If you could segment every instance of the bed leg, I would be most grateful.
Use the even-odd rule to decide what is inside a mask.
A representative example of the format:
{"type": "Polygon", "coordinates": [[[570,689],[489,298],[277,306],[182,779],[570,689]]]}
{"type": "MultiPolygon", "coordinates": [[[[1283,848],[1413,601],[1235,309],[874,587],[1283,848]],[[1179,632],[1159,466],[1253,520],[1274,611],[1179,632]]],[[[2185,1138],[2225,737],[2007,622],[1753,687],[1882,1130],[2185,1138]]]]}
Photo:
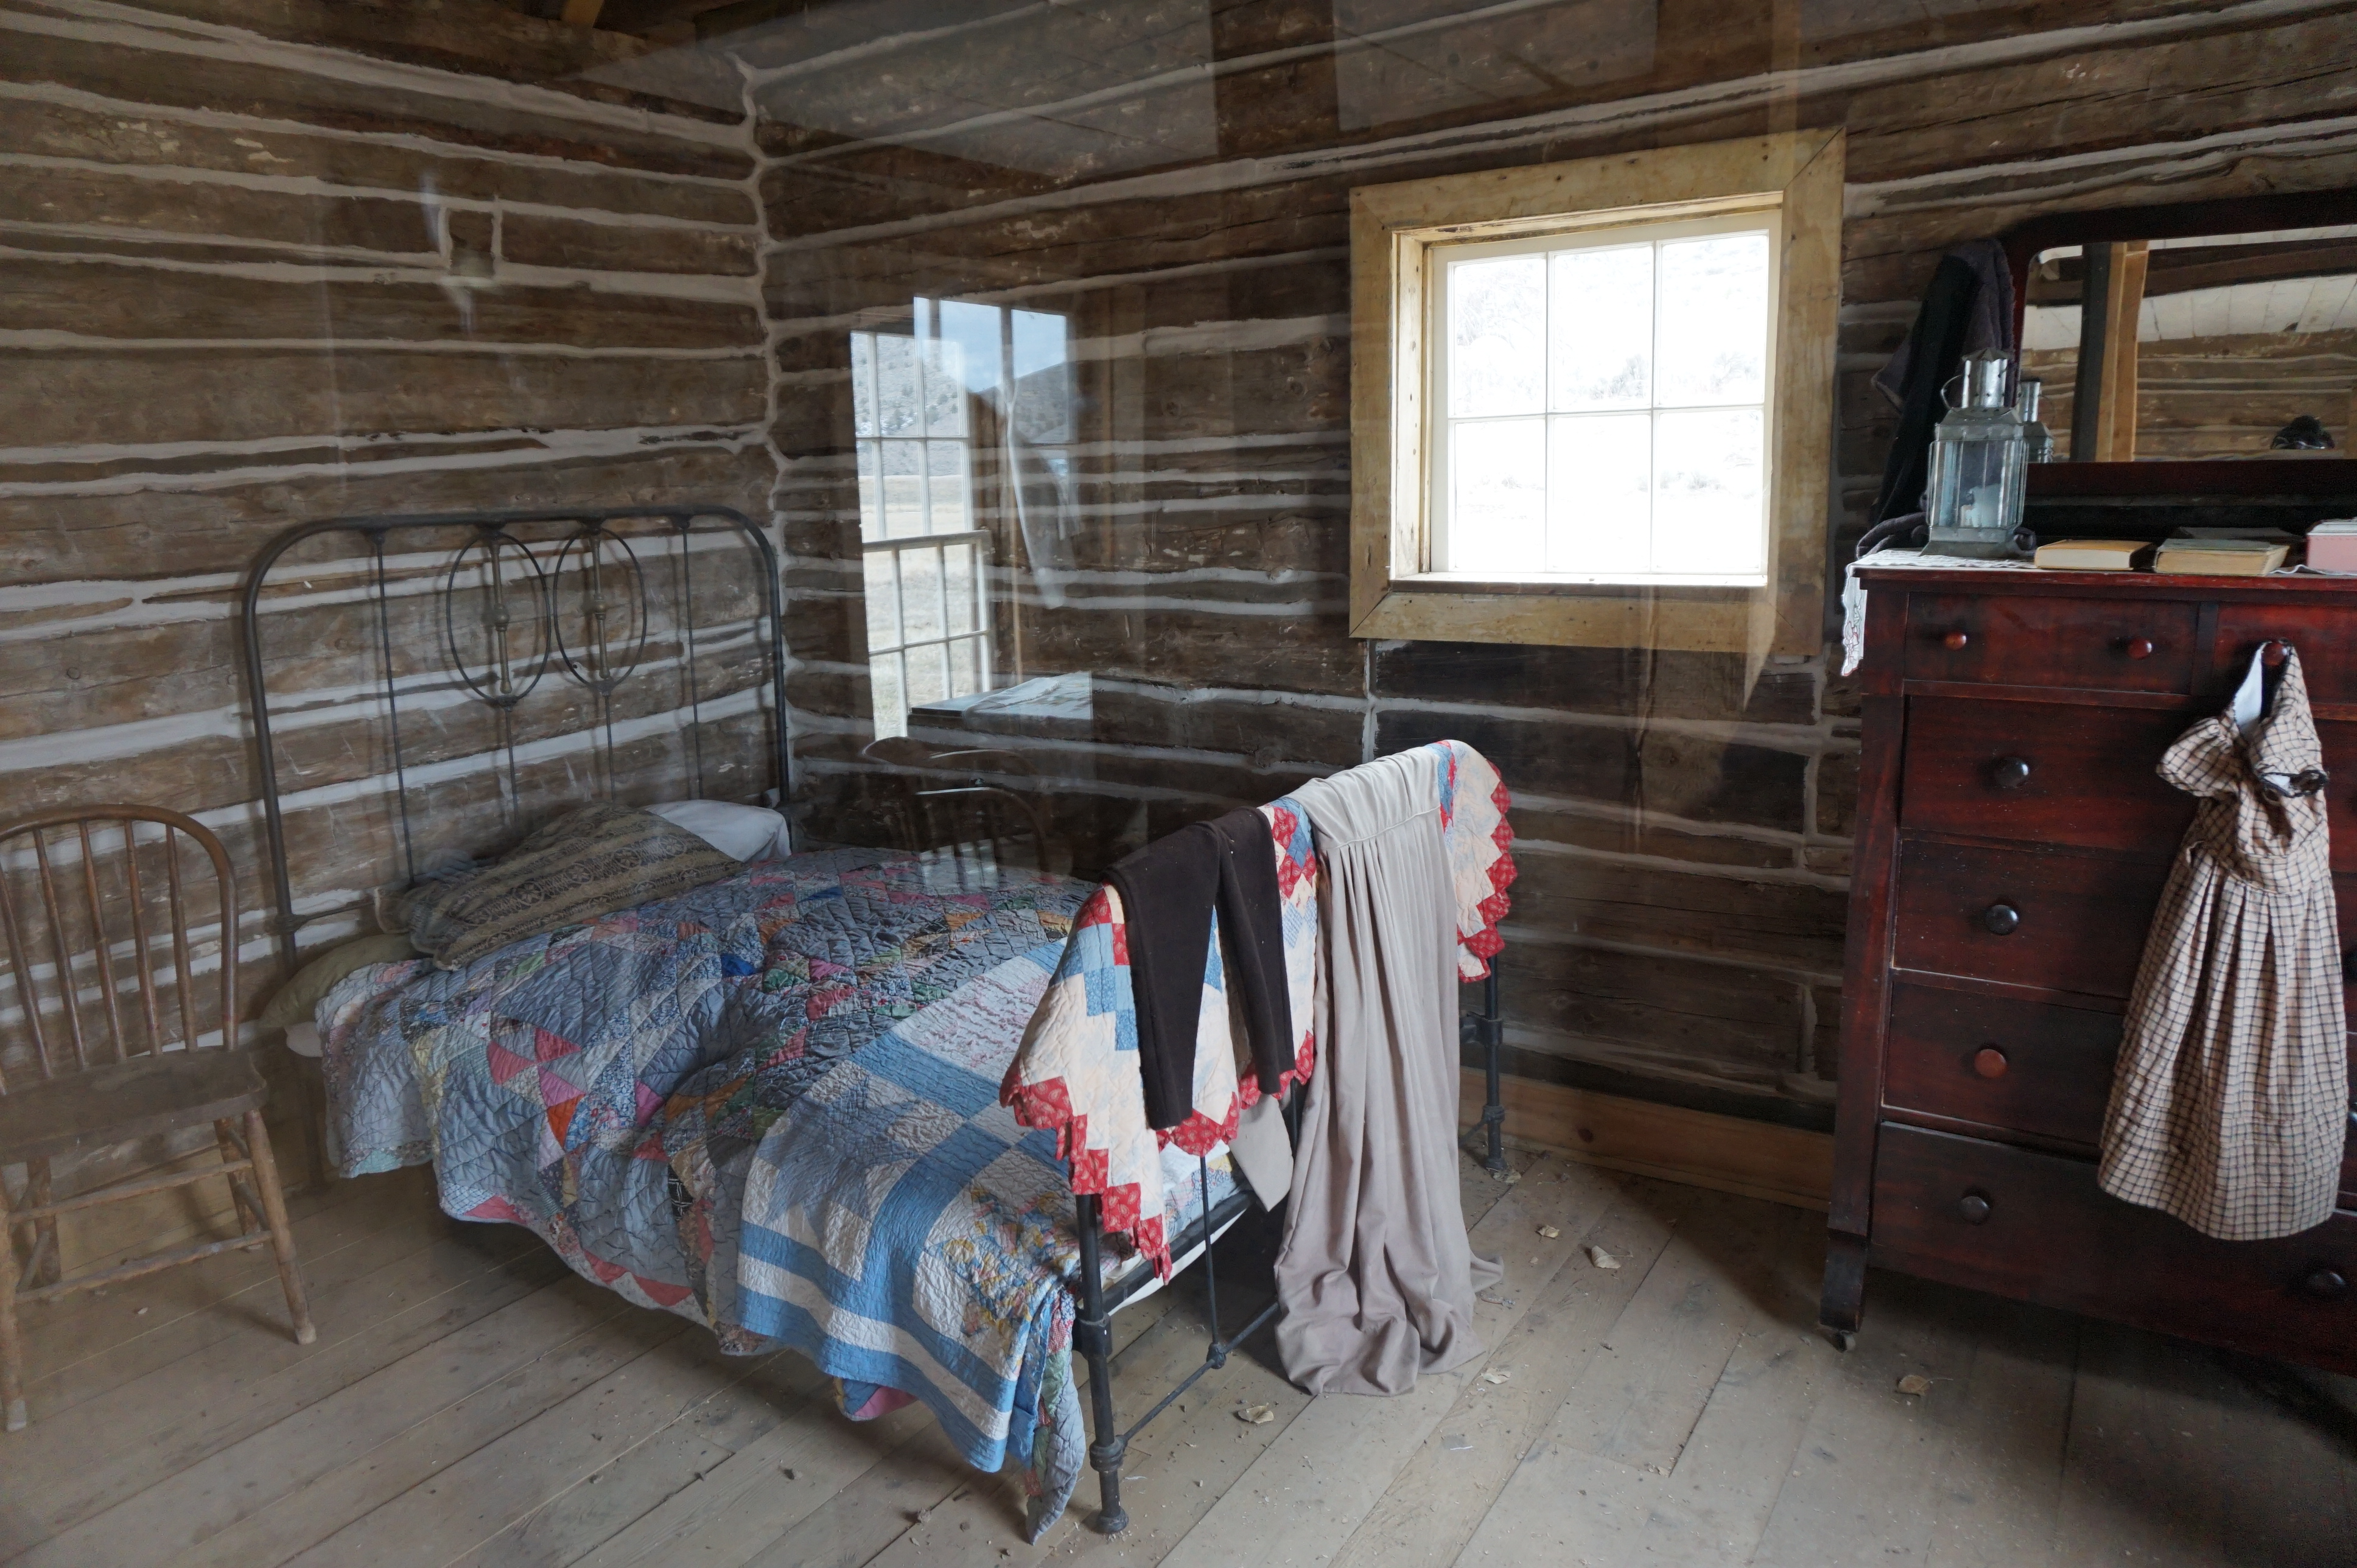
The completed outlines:
{"type": "Polygon", "coordinates": [[[1101,1509],[1095,1528],[1103,1534],[1114,1535],[1125,1529],[1129,1520],[1120,1500],[1121,1466],[1125,1456],[1125,1442],[1116,1427],[1112,1386],[1110,1317],[1104,1305],[1101,1269],[1099,1198],[1084,1194],[1076,1200],[1082,1283],[1081,1309],[1074,1325],[1073,1340],[1088,1364],[1093,1439],[1089,1445],[1089,1460],[1100,1477],[1101,1509]]]}
{"type": "Polygon", "coordinates": [[[1486,1057],[1486,1100],[1480,1124],[1487,1146],[1482,1164],[1493,1177],[1504,1177],[1510,1173],[1502,1144],[1501,1066],[1502,1026],[1499,983],[1492,957],[1490,974],[1484,980],[1482,1014],[1477,1021],[1486,1057]]]}

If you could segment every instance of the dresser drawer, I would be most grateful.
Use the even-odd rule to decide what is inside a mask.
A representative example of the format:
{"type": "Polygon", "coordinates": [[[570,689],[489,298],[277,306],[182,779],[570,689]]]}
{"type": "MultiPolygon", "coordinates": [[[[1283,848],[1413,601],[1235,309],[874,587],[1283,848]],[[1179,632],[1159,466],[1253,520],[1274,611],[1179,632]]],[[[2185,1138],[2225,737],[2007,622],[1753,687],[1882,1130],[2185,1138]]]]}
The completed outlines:
{"type": "Polygon", "coordinates": [[[1883,1101],[1890,1107],[2072,1143],[2092,1150],[2099,1138],[2123,1026],[2122,1015],[1901,983],[1893,988],[1887,1040],[1883,1101]]]}
{"type": "Polygon", "coordinates": [[[2287,641],[2298,650],[2311,703],[2357,704],[2357,619],[2347,606],[2229,604],[2221,605],[2202,691],[2222,707],[2247,671],[2249,661],[2264,642],[2277,639],[2287,641]]]}
{"type": "Polygon", "coordinates": [[[2185,693],[2190,688],[2198,608],[2193,604],[2161,601],[2128,602],[2033,596],[1915,594],[1910,597],[1904,672],[1907,679],[2152,693],[2185,693]]]}
{"type": "Polygon", "coordinates": [[[2193,800],[2160,780],[2154,769],[2164,752],[2200,715],[2187,712],[1943,697],[1914,697],[1908,703],[1900,821],[1906,828],[2160,854],[2174,851],[2193,816],[2193,800]]]}
{"type": "Polygon", "coordinates": [[[2102,996],[2126,997],[2171,860],[2126,860],[2081,854],[1951,845],[1908,838],[1901,841],[1893,899],[1894,961],[1902,969],[1969,976],[2102,996]]]}
{"type": "MultiPolygon", "coordinates": [[[[2124,1025],[2123,1015],[1904,983],[1894,985],[1886,1040],[1883,1104],[1898,1113],[1933,1116],[2077,1145],[2092,1154],[2098,1147],[2124,1025]]],[[[2342,1206],[2357,1209],[2357,1124],[2352,1124],[2340,1187],[2342,1206]]],[[[2357,1041],[2352,1041],[2349,1082],[2357,1086],[2357,1041]]]]}
{"type": "Polygon", "coordinates": [[[2099,1191],[2093,1163],[1886,1122],[1878,1133],[1868,1261],[1936,1279],[2347,1372],[2357,1371],[2357,1216],[2345,1212],[2298,1236],[2257,1242],[2218,1242],[2163,1214],[2121,1202],[2099,1191]]]}

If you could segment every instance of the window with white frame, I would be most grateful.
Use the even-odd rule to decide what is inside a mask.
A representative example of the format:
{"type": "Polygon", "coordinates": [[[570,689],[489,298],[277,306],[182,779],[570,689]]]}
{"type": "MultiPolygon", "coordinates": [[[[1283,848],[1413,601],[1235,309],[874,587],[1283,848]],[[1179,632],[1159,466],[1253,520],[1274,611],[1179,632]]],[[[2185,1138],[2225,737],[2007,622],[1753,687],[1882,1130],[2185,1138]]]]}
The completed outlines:
{"type": "Polygon", "coordinates": [[[986,580],[987,532],[978,525],[973,486],[973,435],[961,344],[930,330],[930,311],[921,311],[917,333],[853,332],[851,350],[866,608],[875,733],[879,736],[904,735],[911,708],[989,689],[991,671],[986,580]]]}
{"type": "Polygon", "coordinates": [[[1779,238],[1773,211],[1433,245],[1427,252],[1426,574],[1473,580],[1749,586],[1765,584],[1769,564],[1768,483],[1779,238]]]}
{"type": "Polygon", "coordinates": [[[1752,671],[1768,656],[1813,654],[1821,647],[1832,485],[1835,351],[1840,305],[1845,132],[1824,128],[1426,177],[1351,190],[1351,628],[1355,637],[1737,652],[1752,671]]]}

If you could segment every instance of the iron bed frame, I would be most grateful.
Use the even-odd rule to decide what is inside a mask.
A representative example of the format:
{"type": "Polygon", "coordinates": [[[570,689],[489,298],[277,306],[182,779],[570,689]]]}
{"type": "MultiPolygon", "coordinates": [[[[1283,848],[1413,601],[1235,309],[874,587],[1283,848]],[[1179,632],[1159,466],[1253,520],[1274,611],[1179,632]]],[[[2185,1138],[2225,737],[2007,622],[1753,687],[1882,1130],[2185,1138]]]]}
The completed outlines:
{"type": "MultiPolygon", "coordinates": [[[[277,534],[257,558],[243,586],[240,615],[276,910],[267,925],[289,974],[296,965],[296,934],[304,925],[347,910],[298,914],[287,860],[284,811],[263,643],[261,606],[272,570],[296,544],[340,532],[367,542],[365,605],[372,615],[403,858],[413,879],[415,865],[393,639],[387,539],[407,531],[459,532],[464,537],[435,587],[447,675],[494,712],[496,747],[506,752],[506,800],[519,800],[514,711],[555,665],[592,693],[606,742],[608,794],[615,788],[614,696],[638,671],[651,623],[646,571],[630,544],[631,523],[656,523],[673,547],[692,783],[702,792],[702,697],[696,682],[690,534],[705,519],[726,525],[751,554],[761,588],[770,703],[768,745],[780,805],[791,800],[791,727],[786,689],[785,605],[776,548],[763,532],[732,508],[671,507],[509,510],[342,517],[303,523],[277,534]],[[488,654],[479,677],[458,647],[457,609],[461,585],[482,592],[480,625],[488,654]],[[568,568],[583,576],[582,613],[590,627],[577,650],[565,639],[557,590],[568,568]],[[608,567],[624,567],[622,601],[606,599],[608,567]],[[513,530],[571,526],[571,533],[522,540],[513,530]],[[519,658],[514,646],[521,627],[529,628],[535,650],[519,658]]],[[[1275,1317],[1281,1303],[1274,1299],[1232,1335],[1221,1334],[1212,1242],[1257,1202],[1242,1182],[1216,1208],[1207,1204],[1171,1246],[1175,1259],[1200,1249],[1210,1326],[1206,1359],[1126,1429],[1118,1428],[1113,1386],[1112,1314],[1146,1293],[1152,1272],[1135,1269],[1105,1283],[1100,1201],[1092,1195],[1075,1199],[1082,1270],[1073,1344],[1090,1367],[1092,1432],[1089,1456],[1102,1489],[1098,1530],[1117,1534],[1129,1522],[1120,1499],[1120,1469],[1130,1440],[1275,1317]]],[[[1495,1177],[1505,1177],[1501,1094],[1499,983],[1493,968],[1484,985],[1482,1012],[1460,1019],[1461,1041],[1486,1053],[1487,1104],[1460,1141],[1495,1177]]],[[[1297,1144],[1300,1090],[1286,1104],[1287,1133],[1297,1144]]]]}
{"type": "MultiPolygon", "coordinates": [[[[1121,1469],[1129,1442],[1204,1376],[1226,1364],[1231,1353],[1274,1321],[1283,1303],[1274,1298],[1232,1336],[1222,1337],[1212,1244],[1227,1226],[1248,1211],[1257,1201],[1241,1181],[1233,1194],[1216,1208],[1203,1202],[1199,1219],[1182,1230],[1170,1248],[1173,1259],[1184,1259],[1200,1243],[1209,1338],[1205,1359],[1126,1429],[1119,1426],[1113,1393],[1112,1314],[1145,1292],[1150,1273],[1133,1271],[1108,1287],[1102,1282],[1101,1199],[1090,1194],[1076,1198],[1081,1260],[1081,1305],[1074,1322],[1073,1343],[1090,1368],[1091,1425],[1090,1463],[1099,1477],[1101,1506],[1096,1528],[1106,1535],[1120,1533],[1129,1521],[1120,1496],[1121,1469]]],[[[1483,983],[1482,1012],[1460,1018],[1460,1043],[1479,1047],[1485,1057],[1487,1100],[1480,1118],[1459,1135],[1458,1146],[1479,1156],[1492,1178],[1506,1179],[1510,1169],[1504,1155],[1500,1054],[1503,1035],[1495,959],[1483,983]]],[[[1297,1148],[1302,1090],[1290,1091],[1285,1109],[1288,1134],[1297,1148]]],[[[1208,1172],[1200,1190],[1208,1197],[1208,1172]]]]}
{"type": "Polygon", "coordinates": [[[790,800],[791,784],[784,605],[776,546],[743,513],[723,506],[590,508],[339,517],[301,523],[276,535],[259,554],[242,589],[241,628],[276,908],[268,927],[291,973],[300,927],[350,909],[298,914],[292,886],[263,641],[262,599],[273,569],[291,548],[309,540],[343,532],[367,542],[364,605],[371,612],[403,858],[411,880],[417,875],[392,627],[393,576],[387,564],[387,540],[406,531],[465,534],[434,586],[447,676],[493,712],[497,749],[506,754],[502,800],[513,807],[519,798],[515,712],[555,666],[590,693],[605,744],[608,796],[615,791],[615,697],[640,670],[656,603],[631,539],[657,539],[673,547],[673,627],[682,643],[678,664],[685,702],[689,784],[703,794],[703,697],[697,675],[691,538],[701,521],[720,523],[749,553],[761,591],[756,618],[769,622],[764,643],[770,696],[767,746],[780,805],[790,800]],[[479,590],[486,654],[479,674],[458,646],[457,597],[466,589],[479,590]],[[568,570],[580,578],[584,635],[568,641],[559,596],[568,570]],[[569,526],[572,531],[547,538],[521,539],[515,531],[569,526]],[[613,597],[608,579],[619,572],[621,595],[613,597]],[[515,646],[525,636],[533,643],[528,655],[515,646]]]}

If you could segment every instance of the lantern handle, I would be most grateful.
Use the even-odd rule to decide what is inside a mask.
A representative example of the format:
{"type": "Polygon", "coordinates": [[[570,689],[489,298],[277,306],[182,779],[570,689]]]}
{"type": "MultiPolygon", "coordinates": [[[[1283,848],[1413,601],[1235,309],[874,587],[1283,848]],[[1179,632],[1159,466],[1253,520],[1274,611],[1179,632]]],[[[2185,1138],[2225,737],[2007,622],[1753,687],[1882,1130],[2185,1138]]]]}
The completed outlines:
{"type": "Polygon", "coordinates": [[[1968,371],[1966,368],[1961,360],[1956,372],[1941,384],[1940,398],[1945,408],[1953,412],[1964,408],[1964,404],[1950,398],[1950,387],[1960,386],[1965,381],[1968,371]]]}

